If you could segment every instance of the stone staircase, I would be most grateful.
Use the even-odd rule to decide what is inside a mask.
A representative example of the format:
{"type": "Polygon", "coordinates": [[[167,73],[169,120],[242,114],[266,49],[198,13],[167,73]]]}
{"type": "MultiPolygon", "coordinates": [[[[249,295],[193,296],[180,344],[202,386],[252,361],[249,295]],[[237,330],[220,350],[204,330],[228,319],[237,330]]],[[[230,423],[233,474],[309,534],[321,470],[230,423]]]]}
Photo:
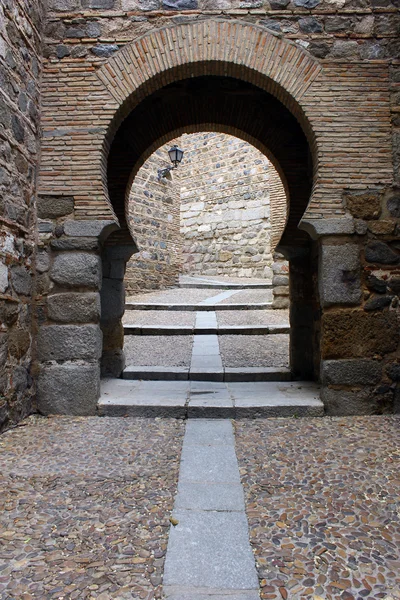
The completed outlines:
{"type": "Polygon", "coordinates": [[[319,399],[319,390],[316,383],[293,381],[288,367],[248,366],[235,367],[223,365],[219,343],[219,336],[229,335],[240,336],[270,336],[289,333],[289,323],[265,325],[219,325],[216,311],[270,310],[271,302],[241,303],[222,303],[241,290],[268,289],[269,283],[239,284],[204,280],[196,277],[194,281],[181,280],[182,289],[202,289],[203,282],[209,290],[215,289],[220,292],[198,303],[138,302],[127,302],[126,311],[148,311],[148,323],[144,324],[124,324],[125,336],[181,336],[193,336],[192,354],[187,366],[148,366],[129,364],[124,371],[121,379],[103,380],[99,409],[100,414],[110,416],[154,416],[218,418],[285,416],[322,416],[324,407],[319,399]],[[152,325],[152,311],[173,311],[196,312],[194,325],[152,325]]]}

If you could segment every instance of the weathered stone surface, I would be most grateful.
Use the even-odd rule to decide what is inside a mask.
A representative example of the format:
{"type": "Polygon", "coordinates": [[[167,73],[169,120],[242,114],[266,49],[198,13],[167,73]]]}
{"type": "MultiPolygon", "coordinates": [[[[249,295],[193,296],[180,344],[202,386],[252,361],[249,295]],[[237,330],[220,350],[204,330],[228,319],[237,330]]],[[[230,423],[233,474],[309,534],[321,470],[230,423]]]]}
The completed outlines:
{"type": "Polygon", "coordinates": [[[14,290],[17,294],[28,296],[30,295],[32,286],[32,281],[31,274],[25,267],[19,266],[12,266],[10,270],[11,283],[14,290]]]}
{"type": "Polygon", "coordinates": [[[39,196],[37,200],[37,209],[39,218],[48,219],[52,219],[67,215],[73,212],[74,208],[74,200],[72,196],[39,196]]]}
{"type": "Polygon", "coordinates": [[[115,0],[82,0],[82,6],[83,8],[94,9],[110,9],[114,8],[115,2],[115,0]]]}
{"type": "Polygon", "coordinates": [[[78,287],[99,288],[101,283],[101,262],[100,257],[93,254],[78,252],[62,253],[55,258],[50,272],[50,276],[53,281],[62,286],[69,287],[78,287]]]}
{"type": "Polygon", "coordinates": [[[373,263],[378,263],[382,264],[395,265],[400,263],[400,255],[393,251],[387,243],[380,241],[375,240],[368,243],[365,249],[365,258],[368,262],[373,263]]]}
{"type": "Polygon", "coordinates": [[[92,360],[100,358],[102,346],[102,336],[99,325],[50,325],[41,327],[38,334],[38,357],[40,361],[61,360],[61,361],[78,360],[92,360]]]}
{"type": "Polygon", "coordinates": [[[97,45],[92,47],[91,50],[92,53],[99,57],[107,58],[111,56],[116,52],[117,52],[119,48],[116,44],[99,44],[97,45]]]}
{"type": "Polygon", "coordinates": [[[400,380],[400,364],[399,362],[395,362],[386,367],[386,372],[389,378],[393,381],[399,382],[400,380]]]}
{"type": "Polygon", "coordinates": [[[126,364],[124,351],[121,349],[116,349],[112,350],[105,350],[102,355],[101,362],[101,377],[120,377],[122,373],[125,368],[126,364]]]}
{"type": "Polygon", "coordinates": [[[379,278],[372,274],[371,274],[367,277],[366,284],[368,288],[369,289],[378,293],[384,294],[385,293],[387,288],[387,284],[385,280],[379,278]]]}
{"type": "Polygon", "coordinates": [[[360,254],[359,247],[354,244],[345,244],[341,245],[323,245],[321,249],[321,253],[319,269],[319,289],[322,306],[330,306],[334,304],[358,304],[361,300],[360,261],[360,254]]]}
{"type": "Polygon", "coordinates": [[[329,359],[334,359],[364,357],[370,357],[377,354],[382,355],[396,351],[400,339],[398,318],[394,312],[366,312],[362,310],[343,309],[339,311],[325,313],[322,318],[322,341],[321,346],[322,358],[329,359]]]}
{"type": "Polygon", "coordinates": [[[313,55],[318,58],[325,58],[328,54],[330,50],[330,45],[325,42],[316,41],[311,43],[308,49],[312,55],[313,55]]]}
{"type": "Polygon", "coordinates": [[[382,366],[380,362],[366,359],[355,359],[351,360],[326,360],[321,362],[321,379],[323,384],[346,385],[372,385],[380,382],[382,374],[382,366]]]}
{"type": "Polygon", "coordinates": [[[305,219],[300,222],[299,227],[301,229],[308,232],[313,239],[317,239],[321,236],[326,235],[338,235],[351,234],[355,232],[354,218],[347,216],[337,218],[313,219],[305,219]]]}
{"type": "Polygon", "coordinates": [[[91,251],[99,249],[99,242],[97,237],[89,238],[78,237],[76,238],[65,238],[55,239],[51,240],[50,246],[53,250],[62,251],[67,251],[80,250],[91,251]]]}
{"type": "Polygon", "coordinates": [[[393,292],[398,295],[400,295],[400,276],[399,276],[394,275],[389,278],[388,283],[389,289],[393,292]]]}
{"type": "Polygon", "coordinates": [[[18,359],[22,358],[27,352],[30,346],[30,336],[29,332],[25,329],[18,327],[11,330],[8,337],[8,345],[9,353],[13,356],[18,359]]]}
{"type": "Polygon", "coordinates": [[[163,0],[162,5],[165,10],[185,10],[196,9],[198,6],[198,0],[163,0]]]}
{"type": "Polygon", "coordinates": [[[49,269],[50,265],[50,258],[49,253],[45,250],[40,250],[37,252],[36,259],[36,268],[39,273],[43,273],[47,271],[49,269]]]}
{"type": "Polygon", "coordinates": [[[354,217],[367,220],[371,219],[375,219],[379,217],[381,213],[381,208],[382,196],[381,192],[374,191],[356,192],[346,192],[343,195],[346,206],[354,217]]]}
{"type": "Polygon", "coordinates": [[[393,233],[395,228],[395,222],[387,220],[380,220],[378,221],[370,221],[368,224],[368,228],[373,234],[378,235],[389,235],[393,233]]]}
{"type": "Polygon", "coordinates": [[[8,286],[8,267],[1,262],[0,263],[0,293],[4,293],[7,290],[8,286]]]}
{"type": "Polygon", "coordinates": [[[377,296],[379,297],[374,297],[367,300],[364,306],[364,310],[367,311],[381,310],[386,307],[390,305],[393,298],[393,296],[377,296]]]}
{"type": "Polygon", "coordinates": [[[309,9],[311,9],[317,6],[320,2],[320,0],[294,0],[294,4],[297,6],[303,7],[309,9]]]}
{"type": "Polygon", "coordinates": [[[72,237],[99,237],[107,231],[111,229],[117,229],[117,226],[114,221],[102,220],[68,220],[63,225],[65,235],[72,237]]]}
{"type": "Polygon", "coordinates": [[[400,218],[400,194],[394,196],[392,196],[388,199],[387,203],[387,207],[389,212],[392,217],[396,218],[400,218]]]}
{"type": "Polygon", "coordinates": [[[100,317],[100,295],[97,293],[62,293],[49,296],[47,301],[48,311],[48,315],[51,320],[64,323],[80,323],[97,322],[100,317]]]}
{"type": "Polygon", "coordinates": [[[288,286],[289,284],[289,277],[284,275],[274,275],[272,279],[272,284],[275,286],[288,286]]]}
{"type": "Polygon", "coordinates": [[[100,373],[99,364],[76,365],[72,364],[42,366],[38,378],[37,401],[38,409],[41,414],[90,415],[96,414],[96,406],[100,391],[100,373]]]}
{"type": "Polygon", "coordinates": [[[323,28],[321,22],[317,19],[313,17],[307,17],[299,19],[299,24],[300,30],[304,32],[305,33],[319,33],[323,31],[323,28]]]}
{"type": "Polygon", "coordinates": [[[374,395],[372,387],[363,387],[359,389],[346,390],[334,389],[325,386],[321,388],[321,399],[324,404],[326,414],[331,416],[338,415],[342,416],[349,415],[366,415],[381,414],[381,409],[378,397],[374,395]]]}
{"type": "Polygon", "coordinates": [[[70,55],[70,51],[69,47],[63,44],[61,44],[57,46],[56,51],[57,58],[61,59],[65,57],[70,55]]]}

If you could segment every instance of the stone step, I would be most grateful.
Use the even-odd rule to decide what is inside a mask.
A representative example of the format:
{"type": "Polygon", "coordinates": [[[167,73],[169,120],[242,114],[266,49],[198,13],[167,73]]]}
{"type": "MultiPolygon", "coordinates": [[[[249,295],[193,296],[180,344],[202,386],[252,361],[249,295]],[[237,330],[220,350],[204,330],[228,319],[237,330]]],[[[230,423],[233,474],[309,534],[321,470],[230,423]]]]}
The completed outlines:
{"type": "Polygon", "coordinates": [[[172,326],[124,325],[124,335],[155,336],[164,335],[168,336],[185,335],[206,335],[210,334],[219,335],[261,335],[284,334],[290,333],[290,327],[288,323],[283,325],[264,325],[260,326],[256,325],[232,326],[172,326]]]}
{"type": "Polygon", "coordinates": [[[268,310],[272,309],[272,303],[270,302],[265,303],[229,304],[186,304],[156,303],[127,302],[125,305],[125,310],[133,310],[150,311],[154,310],[163,311],[188,311],[192,312],[203,311],[238,310],[268,310]]]}
{"type": "Polygon", "coordinates": [[[180,288],[191,289],[225,289],[234,290],[257,289],[272,289],[272,282],[260,283],[230,283],[218,282],[214,283],[208,282],[181,282],[179,285],[180,288]]]}
{"type": "Polygon", "coordinates": [[[100,398],[98,408],[100,416],[119,417],[123,416],[138,417],[209,418],[256,418],[279,417],[323,416],[324,412],[323,404],[319,398],[319,386],[309,382],[259,382],[237,383],[194,381],[129,381],[121,379],[109,379],[102,382],[100,398]]]}
{"type": "Polygon", "coordinates": [[[144,380],[163,381],[180,380],[203,381],[238,382],[263,382],[267,381],[282,382],[286,382],[291,381],[291,373],[289,369],[283,367],[279,368],[273,367],[227,367],[209,368],[196,366],[190,367],[137,366],[133,365],[125,368],[122,375],[123,380],[144,380]]]}

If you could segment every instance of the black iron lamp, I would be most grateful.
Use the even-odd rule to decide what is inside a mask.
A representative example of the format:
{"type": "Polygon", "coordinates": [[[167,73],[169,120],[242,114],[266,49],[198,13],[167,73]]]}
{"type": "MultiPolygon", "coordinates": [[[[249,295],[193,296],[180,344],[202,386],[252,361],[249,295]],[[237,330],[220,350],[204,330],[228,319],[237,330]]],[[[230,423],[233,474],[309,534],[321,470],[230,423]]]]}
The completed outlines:
{"type": "Polygon", "coordinates": [[[174,145],[168,150],[168,154],[170,158],[172,164],[173,165],[158,169],[158,179],[159,181],[164,177],[172,170],[178,167],[182,159],[184,153],[185,152],[176,145],[174,145]]]}

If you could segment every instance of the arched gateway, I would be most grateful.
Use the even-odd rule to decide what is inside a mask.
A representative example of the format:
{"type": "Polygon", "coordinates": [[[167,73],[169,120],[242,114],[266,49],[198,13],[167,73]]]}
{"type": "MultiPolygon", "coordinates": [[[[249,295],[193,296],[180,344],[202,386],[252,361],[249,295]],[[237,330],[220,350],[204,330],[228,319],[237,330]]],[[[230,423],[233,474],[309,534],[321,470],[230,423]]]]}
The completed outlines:
{"type": "MultiPolygon", "coordinates": [[[[98,395],[101,359],[103,373],[119,375],[123,367],[123,334],[120,320],[124,309],[123,279],[125,264],[136,248],[126,223],[126,201],[134,175],[153,150],[180,133],[211,130],[230,133],[249,141],[267,155],[281,175],[289,200],[288,222],[279,247],[290,261],[291,329],[291,367],[294,377],[319,380],[322,356],[322,395],[329,413],[372,412],[378,407],[361,382],[347,374],[360,371],[361,355],[373,356],[370,347],[362,354],[350,344],[337,339],[336,330],[362,336],[364,329],[390,327],[390,313],[381,313],[367,322],[362,316],[361,259],[363,255],[353,217],[344,200],[372,188],[378,193],[392,183],[388,111],[387,74],[385,65],[330,63],[322,66],[302,48],[259,27],[240,22],[211,19],[154,30],[124,47],[96,69],[70,68],[67,73],[57,75],[58,94],[67,96],[67,104],[46,103],[46,84],[44,88],[44,132],[39,189],[43,202],[56,195],[60,203],[73,199],[73,218],[61,219],[50,242],[52,251],[51,292],[42,296],[47,321],[43,320],[38,339],[39,379],[39,408],[44,412],[94,414],[98,395]],[[379,104],[379,114],[370,111],[371,103],[379,104]],[[101,292],[101,337],[99,298],[101,292]],[[352,328],[357,321],[358,334],[352,328]]],[[[365,361],[365,370],[374,369],[376,384],[380,378],[376,360],[365,361]]],[[[393,345],[385,349],[389,354],[397,349],[393,345]]],[[[50,69],[43,77],[55,78],[50,69]]]]}

